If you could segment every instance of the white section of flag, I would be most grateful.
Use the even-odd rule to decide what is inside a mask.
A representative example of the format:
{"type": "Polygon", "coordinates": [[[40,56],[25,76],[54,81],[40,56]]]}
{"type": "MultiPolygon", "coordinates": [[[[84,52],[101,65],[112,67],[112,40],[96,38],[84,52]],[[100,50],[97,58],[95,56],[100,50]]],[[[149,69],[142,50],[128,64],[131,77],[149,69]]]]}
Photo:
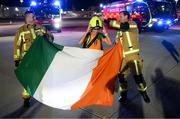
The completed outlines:
{"type": "Polygon", "coordinates": [[[42,102],[47,105],[50,106],[61,109],[71,109],[71,106],[79,100],[81,96],[84,92],[89,82],[90,82],[93,71],[93,70],[97,65],[99,58],[103,55],[103,51],[96,50],[90,49],[84,49],[72,47],[64,47],[63,51],[61,51],[57,52],[53,60],[44,76],[39,85],[33,97],[39,101],[42,102]]]}

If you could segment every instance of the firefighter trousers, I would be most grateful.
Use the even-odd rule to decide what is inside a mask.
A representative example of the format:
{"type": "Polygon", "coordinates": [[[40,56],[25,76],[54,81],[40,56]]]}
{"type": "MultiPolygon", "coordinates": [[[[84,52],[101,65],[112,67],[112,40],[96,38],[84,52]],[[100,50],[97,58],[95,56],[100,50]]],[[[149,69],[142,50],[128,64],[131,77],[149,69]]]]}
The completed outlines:
{"type": "Polygon", "coordinates": [[[119,74],[118,75],[119,80],[120,84],[119,88],[120,92],[121,93],[127,91],[128,84],[127,83],[127,79],[130,72],[133,74],[135,81],[137,85],[137,89],[141,92],[145,92],[147,88],[146,83],[143,77],[142,72],[143,64],[143,60],[138,56],[136,56],[136,58],[129,57],[125,57],[123,60],[121,69],[119,74]]]}

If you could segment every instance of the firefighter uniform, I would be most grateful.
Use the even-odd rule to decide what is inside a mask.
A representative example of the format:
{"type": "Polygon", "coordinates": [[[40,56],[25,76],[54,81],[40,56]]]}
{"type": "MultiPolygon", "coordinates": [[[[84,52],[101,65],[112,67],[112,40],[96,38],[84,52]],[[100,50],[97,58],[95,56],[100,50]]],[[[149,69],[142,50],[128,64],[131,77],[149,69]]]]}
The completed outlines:
{"type": "Polygon", "coordinates": [[[118,75],[120,84],[119,91],[120,89],[121,96],[122,96],[126,97],[127,93],[127,78],[130,71],[131,71],[134,77],[135,81],[137,85],[137,89],[139,90],[143,97],[146,102],[148,102],[150,101],[147,96],[146,91],[147,87],[144,79],[142,74],[143,62],[142,58],[141,58],[139,53],[140,51],[139,47],[138,34],[138,29],[136,23],[132,21],[127,22],[127,26],[125,23],[125,28],[121,28],[119,27],[124,26],[119,23],[115,21],[111,21],[110,24],[111,26],[116,28],[119,29],[116,36],[116,40],[120,41],[121,45],[122,43],[123,51],[123,59],[122,66],[118,75]]]}
{"type": "MultiPolygon", "coordinates": [[[[31,25],[27,24],[26,24],[22,26],[17,30],[14,41],[14,61],[16,66],[16,68],[28,50],[31,46],[33,42],[36,38],[37,36],[41,34],[41,35],[43,34],[47,36],[50,41],[53,41],[53,37],[43,26],[36,24],[31,25]]],[[[24,88],[22,95],[23,98],[25,99],[29,99],[30,97],[30,96],[26,90],[24,88]]]]}

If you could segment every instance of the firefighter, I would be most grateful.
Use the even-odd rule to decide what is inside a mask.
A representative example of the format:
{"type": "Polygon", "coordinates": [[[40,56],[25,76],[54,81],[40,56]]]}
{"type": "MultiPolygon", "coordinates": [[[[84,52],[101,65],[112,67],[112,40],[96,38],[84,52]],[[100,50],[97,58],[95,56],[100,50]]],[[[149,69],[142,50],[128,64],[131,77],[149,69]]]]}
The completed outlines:
{"type": "MultiPolygon", "coordinates": [[[[54,38],[53,37],[50,32],[49,32],[42,26],[38,24],[35,24],[35,17],[32,11],[26,11],[25,14],[25,24],[18,29],[15,36],[14,43],[14,58],[15,66],[18,67],[23,57],[31,46],[33,42],[36,38],[39,35],[48,37],[48,39],[52,42],[54,38]]],[[[28,106],[30,105],[29,100],[30,100],[30,96],[26,90],[24,89],[23,88],[22,96],[24,100],[24,106],[28,106]]]]}
{"type": "Polygon", "coordinates": [[[121,11],[119,17],[119,21],[110,21],[110,26],[111,26],[118,29],[118,31],[116,37],[116,43],[121,43],[123,48],[123,59],[122,66],[118,75],[120,84],[119,88],[120,92],[120,94],[119,101],[123,102],[126,101],[127,97],[127,80],[130,70],[133,74],[134,78],[137,85],[137,88],[142,96],[145,102],[149,104],[150,100],[147,94],[146,90],[147,88],[146,83],[143,77],[142,71],[143,65],[143,61],[141,57],[140,56],[140,52],[138,40],[138,30],[137,26],[135,22],[129,20],[130,18],[130,14],[126,11],[121,11]]]}
{"type": "Polygon", "coordinates": [[[112,43],[104,26],[103,25],[102,20],[97,16],[93,16],[90,21],[89,24],[89,25],[86,32],[82,37],[79,43],[81,45],[82,45],[83,48],[88,48],[92,49],[103,50],[103,47],[102,42],[104,42],[109,45],[113,44],[112,43]],[[102,32],[99,31],[102,30],[102,32]]]}

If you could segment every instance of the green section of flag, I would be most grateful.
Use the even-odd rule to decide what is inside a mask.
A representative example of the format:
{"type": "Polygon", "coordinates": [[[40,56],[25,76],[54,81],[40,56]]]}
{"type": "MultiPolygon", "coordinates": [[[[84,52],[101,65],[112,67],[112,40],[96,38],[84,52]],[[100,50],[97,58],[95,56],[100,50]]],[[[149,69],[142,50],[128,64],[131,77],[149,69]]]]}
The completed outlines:
{"type": "Polygon", "coordinates": [[[55,44],[49,42],[45,37],[40,36],[36,38],[36,39],[29,50],[24,57],[17,69],[15,69],[15,73],[17,78],[23,86],[28,92],[32,97],[38,87],[45,74],[48,69],[49,66],[54,58],[55,54],[59,51],[62,51],[64,47],[64,46],[59,45],[55,44]]]}

